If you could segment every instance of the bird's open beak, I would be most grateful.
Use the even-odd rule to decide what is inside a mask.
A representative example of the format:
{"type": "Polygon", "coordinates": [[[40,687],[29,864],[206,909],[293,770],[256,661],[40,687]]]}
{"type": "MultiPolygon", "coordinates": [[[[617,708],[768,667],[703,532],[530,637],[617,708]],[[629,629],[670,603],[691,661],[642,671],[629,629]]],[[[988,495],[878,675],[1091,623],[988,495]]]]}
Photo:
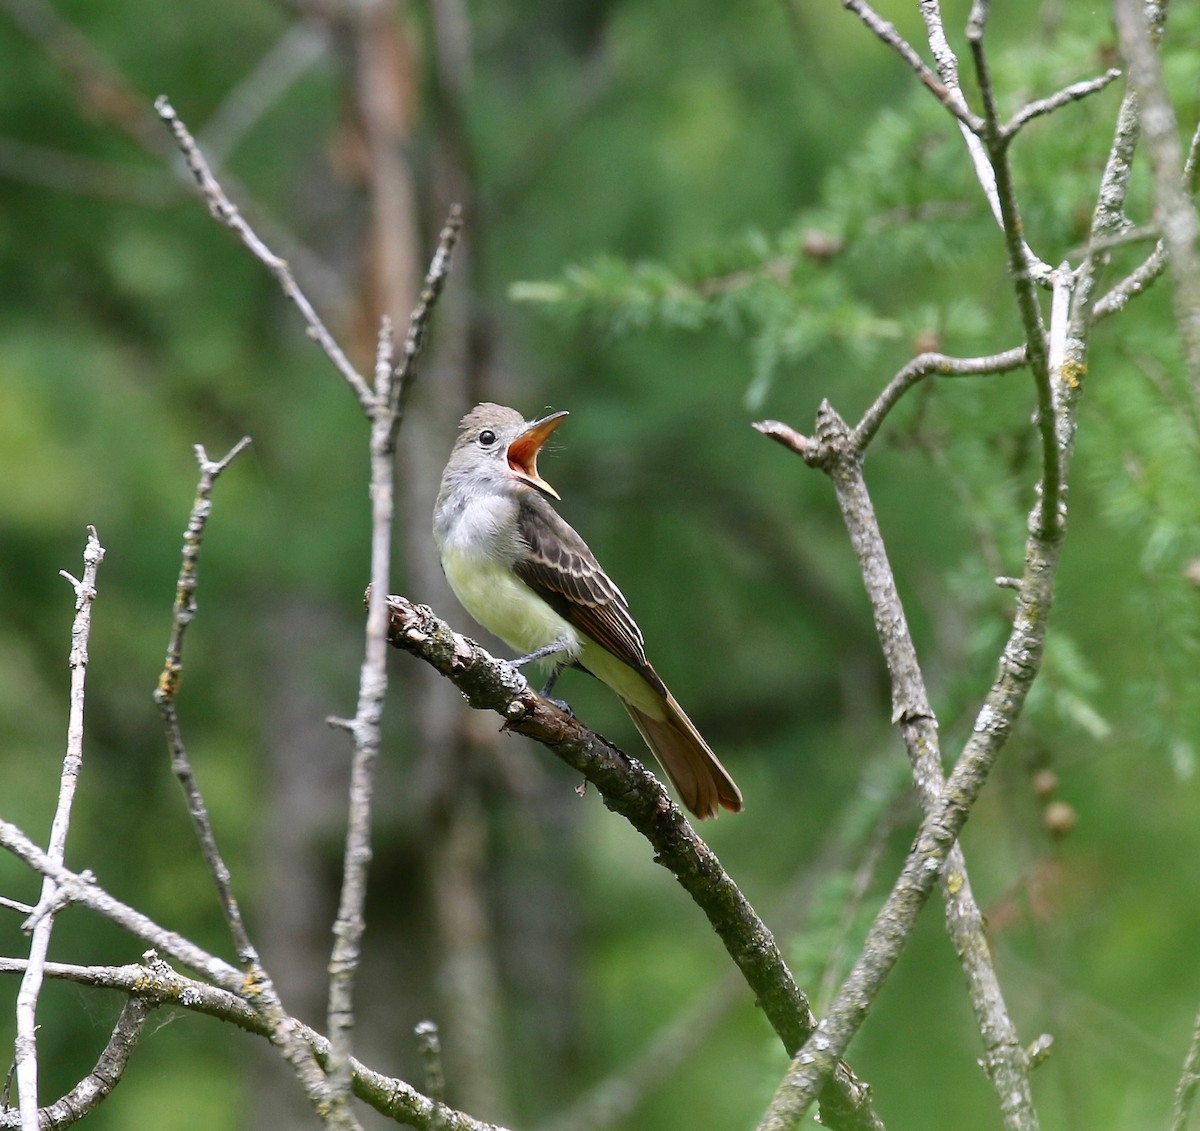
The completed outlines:
{"type": "Polygon", "coordinates": [[[532,423],[510,443],[507,452],[507,460],[514,477],[555,499],[561,498],[552,486],[539,476],[537,469],[537,457],[541,448],[550,435],[567,415],[566,410],[549,415],[532,423]]]}

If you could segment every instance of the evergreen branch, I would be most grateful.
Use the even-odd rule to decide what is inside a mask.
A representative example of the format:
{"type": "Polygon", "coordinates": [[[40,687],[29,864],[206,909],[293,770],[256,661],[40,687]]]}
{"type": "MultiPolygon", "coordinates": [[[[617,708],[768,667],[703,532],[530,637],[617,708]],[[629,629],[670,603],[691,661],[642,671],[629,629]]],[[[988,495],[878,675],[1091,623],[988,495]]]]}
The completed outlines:
{"type": "MultiPolygon", "coordinates": [[[[1027,363],[1027,350],[1025,346],[1019,346],[998,354],[969,358],[958,358],[934,352],[923,353],[914,358],[896,374],[868,410],[853,431],[851,438],[852,447],[858,451],[863,451],[873,438],[887,415],[905,393],[927,376],[959,377],[1001,374],[1013,371],[1027,363]]],[[[761,432],[766,430],[762,427],[755,425],[761,432]]]]}
{"type": "MultiPolygon", "coordinates": [[[[130,1003],[145,1009],[173,1007],[229,1023],[247,1032],[271,1039],[270,1025],[241,995],[182,975],[171,969],[154,951],[148,951],[144,963],[115,966],[47,963],[46,975],[75,984],[115,990],[129,995],[130,1003]]],[[[506,1131],[501,1126],[481,1121],[425,1096],[402,1079],[386,1076],[351,1058],[354,1094],[386,1117],[424,1131],[506,1131]]],[[[295,1018],[289,1019],[298,1039],[308,1045],[317,1063],[326,1066],[330,1055],[328,1039],[295,1018]]],[[[22,960],[0,958],[0,973],[20,973],[27,964],[22,960]]],[[[61,1100],[43,1111],[43,1117],[63,1105],[81,1089],[83,1083],[61,1100]]],[[[20,1126],[5,1114],[0,1114],[0,1129],[20,1126]]],[[[73,1119],[42,1125],[67,1127],[73,1119]]]]}
{"type": "MultiPolygon", "coordinates": [[[[81,581],[62,570],[62,574],[72,585],[75,595],[75,615],[72,626],[69,664],[71,672],[67,742],[60,777],[60,788],[48,844],[48,857],[59,864],[63,863],[77,783],[83,763],[84,715],[92,605],[97,595],[96,584],[98,570],[105,554],[94,527],[89,527],[84,554],[84,573],[81,581]]],[[[14,1067],[18,1088],[21,1121],[25,1127],[36,1128],[38,1103],[37,1006],[56,913],[61,905],[55,881],[44,876],[38,903],[26,923],[31,932],[30,959],[18,992],[15,1012],[16,1028],[14,1067]]]]}
{"type": "Polygon", "coordinates": [[[1194,1105],[1197,1092],[1200,1088],[1200,1015],[1197,1015],[1180,1078],[1175,1091],[1174,1106],[1171,1131],[1186,1131],[1191,1111],[1194,1105]]]}
{"type": "Polygon", "coordinates": [[[1002,135],[1011,140],[1024,125],[1037,118],[1051,113],[1072,102],[1077,101],[1104,89],[1122,74],[1120,68],[1111,68],[1103,74],[1088,80],[1084,80],[1071,84],[1052,95],[1028,104],[1015,114],[1001,129],[1002,135]]]}
{"type": "MultiPolygon", "coordinates": [[[[655,861],[667,868],[700,907],[755,994],[757,1002],[790,1055],[802,1046],[816,1025],[806,996],[797,986],[773,936],[711,850],[697,834],[652,773],[602,738],[534,693],[520,672],[453,630],[425,606],[415,605],[402,596],[389,595],[390,643],[423,659],[456,685],[473,709],[494,711],[505,719],[504,728],[534,739],[580,773],[601,793],[605,806],[625,817],[653,848],[655,861]]],[[[843,1063],[836,1066],[821,1092],[822,1117],[827,1126],[838,1128],[881,1128],[869,1104],[869,1091],[843,1063]]]]}

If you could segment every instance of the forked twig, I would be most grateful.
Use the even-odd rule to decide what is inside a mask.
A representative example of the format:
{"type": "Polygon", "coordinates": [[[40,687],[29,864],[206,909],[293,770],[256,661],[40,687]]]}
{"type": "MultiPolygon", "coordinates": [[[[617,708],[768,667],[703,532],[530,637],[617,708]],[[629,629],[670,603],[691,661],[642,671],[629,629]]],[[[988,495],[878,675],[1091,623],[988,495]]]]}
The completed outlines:
{"type": "MultiPolygon", "coordinates": [[[[63,863],[76,787],[83,760],[84,714],[92,604],[96,596],[96,578],[105,553],[94,527],[89,527],[85,551],[82,581],[63,571],[62,575],[71,583],[75,593],[75,616],[72,627],[70,656],[71,680],[67,742],[60,779],[59,795],[50,833],[46,856],[57,864],[63,863]]],[[[38,1071],[36,1010],[56,912],[61,905],[61,894],[54,880],[44,875],[39,901],[26,924],[31,931],[30,956],[18,993],[16,1007],[15,1071],[18,1088],[21,1125],[28,1131],[38,1130],[38,1071]]]]}
{"type": "Polygon", "coordinates": [[[154,103],[158,115],[171,131],[213,216],[234,232],[253,255],[271,271],[286,296],[299,309],[308,329],[309,336],[318,343],[365,410],[369,410],[372,393],[366,380],[351,363],[297,283],[286,260],[278,256],[263,242],[224,191],[192,136],[166,96],[160,96],[154,103]]]}

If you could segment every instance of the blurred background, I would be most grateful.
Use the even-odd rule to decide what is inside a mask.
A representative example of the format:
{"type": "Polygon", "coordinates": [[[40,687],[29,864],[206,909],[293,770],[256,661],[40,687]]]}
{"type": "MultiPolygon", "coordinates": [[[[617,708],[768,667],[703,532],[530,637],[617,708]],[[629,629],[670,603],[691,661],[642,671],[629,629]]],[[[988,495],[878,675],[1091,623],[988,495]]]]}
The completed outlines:
{"type": "MultiPolygon", "coordinates": [[[[747,810],[701,830],[783,943],[818,1011],[840,983],[917,822],[868,608],[828,482],[749,427],[768,415],[807,430],[823,397],[853,421],[903,363],[926,348],[969,356],[1020,342],[1002,249],[955,126],[889,51],[836,3],[627,0],[399,4],[0,0],[0,813],[44,843],[53,810],[66,725],[71,591],[57,571],[79,572],[87,523],[106,546],[91,641],[86,756],[67,860],[160,922],[232,958],[150,700],[167,640],[180,544],[196,481],[193,443],[219,455],[246,433],[255,442],[218,484],[178,710],[253,936],[289,1007],[319,1028],[339,872],[350,745],[325,719],[355,711],[369,533],[366,427],[357,406],[270,277],[198,201],[151,101],[166,93],[248,218],[294,273],[361,369],[368,369],[381,313],[404,325],[448,204],[461,200],[468,219],[402,434],[395,587],[503,653],[448,596],[433,555],[428,516],[458,417],[479,399],[572,412],[540,462],[573,522],[629,597],[656,666],[744,790],[747,810]]],[[[963,840],[1003,983],[1023,1040],[1053,1034],[1053,1054],[1034,1079],[1045,1128],[1162,1126],[1200,1000],[1197,808],[1200,416],[1178,356],[1165,281],[1096,330],[1080,422],[1068,530],[1045,670],[963,840]]],[[[357,1051],[374,1068],[423,1083],[413,1026],[430,1017],[442,1027],[449,1101],[478,1117],[530,1129],[751,1127],[785,1069],[784,1054],[699,913],[638,839],[545,751],[505,735],[409,655],[392,655],[357,1051]],[[627,1085],[615,1107],[588,1101],[604,1081],[627,1085]]],[[[991,679],[1013,604],[994,577],[1018,573],[1038,469],[1028,374],[923,385],[887,420],[866,470],[951,759],[991,679]]],[[[1001,1125],[936,898],[849,1057],[891,1129],[1001,1125]]],[[[201,1017],[161,1013],[91,1127],[221,1131],[316,1126],[294,1080],[260,1041],[201,1017]]],[[[1080,260],[1121,83],[1028,128],[1013,151],[1029,243],[1045,261],[1080,260]]],[[[1115,39],[1106,5],[1024,0],[995,13],[988,43],[1004,113],[1114,64],[1115,39]]],[[[120,1006],[117,996],[48,984],[39,1011],[44,1103],[90,1070],[120,1006]]],[[[135,962],[144,947],[80,909],[60,917],[50,957],[73,962],[135,962]]],[[[1196,122],[1200,17],[1177,5],[1163,51],[1183,129],[1196,122]]],[[[640,757],[638,736],[605,689],[568,673],[558,687],[583,719],[640,757]]],[[[1,859],[0,892],[34,901],[37,878],[1,859]]],[[[921,43],[917,6],[886,1],[879,11],[921,43]]],[[[27,952],[16,913],[0,910],[0,952],[27,952]]],[[[10,1039],[17,978],[0,981],[0,1040],[10,1039]]],[[[1136,243],[1115,253],[1111,282],[1150,250],[1136,243]]],[[[1139,168],[1130,218],[1153,218],[1139,168]]],[[[959,51],[966,3],[945,9],[959,51]]]]}

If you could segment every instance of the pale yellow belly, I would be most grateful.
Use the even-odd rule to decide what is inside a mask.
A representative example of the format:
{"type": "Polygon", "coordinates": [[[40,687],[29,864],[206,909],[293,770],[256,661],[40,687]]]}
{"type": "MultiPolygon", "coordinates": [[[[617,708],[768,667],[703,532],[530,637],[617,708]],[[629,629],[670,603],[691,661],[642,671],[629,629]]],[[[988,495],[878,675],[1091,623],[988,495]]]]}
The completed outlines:
{"type": "Polygon", "coordinates": [[[515,576],[507,566],[494,560],[447,550],[441,558],[445,574],[453,592],[466,611],[480,624],[523,656],[555,642],[564,642],[565,652],[547,658],[546,664],[577,661],[620,696],[654,718],[664,717],[664,700],[637,671],[579,631],[515,576]]]}
{"type": "Polygon", "coordinates": [[[565,642],[568,652],[562,659],[572,659],[579,653],[580,639],[577,630],[515,576],[507,566],[494,560],[448,551],[443,557],[443,568],[451,588],[462,605],[475,620],[518,652],[527,654],[557,641],[565,642]]]}

